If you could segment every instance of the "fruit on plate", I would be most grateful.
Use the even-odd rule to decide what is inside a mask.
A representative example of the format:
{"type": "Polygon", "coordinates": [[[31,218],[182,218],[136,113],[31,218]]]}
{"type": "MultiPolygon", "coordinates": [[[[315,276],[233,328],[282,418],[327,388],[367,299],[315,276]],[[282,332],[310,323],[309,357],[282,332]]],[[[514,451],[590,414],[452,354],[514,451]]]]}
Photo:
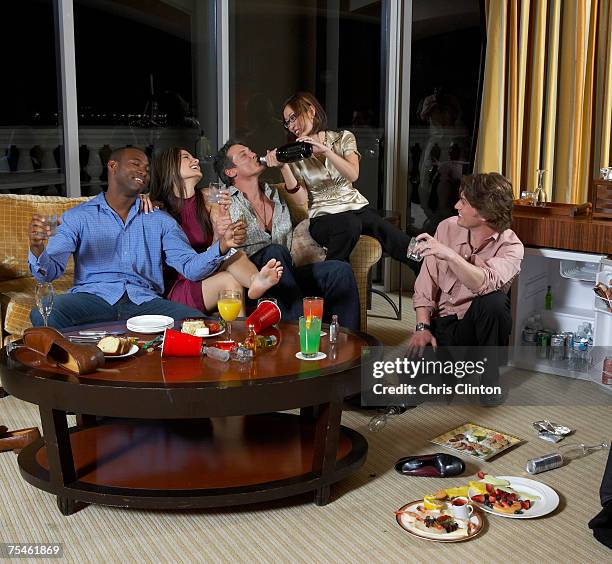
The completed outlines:
{"type": "Polygon", "coordinates": [[[430,510],[441,510],[445,507],[445,503],[441,500],[437,499],[433,496],[424,496],[424,505],[425,509],[430,510]]]}
{"type": "Polygon", "coordinates": [[[487,474],[485,474],[481,481],[487,484],[491,484],[493,486],[509,486],[509,482],[508,481],[503,479],[497,478],[494,476],[487,474]]]}
{"type": "Polygon", "coordinates": [[[445,490],[446,494],[449,498],[460,497],[465,497],[469,494],[468,493],[469,486],[462,486],[460,487],[448,488],[445,490]]]}
{"type": "Polygon", "coordinates": [[[474,481],[470,481],[469,484],[469,488],[470,488],[477,491],[478,493],[483,494],[487,493],[487,490],[486,485],[484,482],[474,481]]]}
{"type": "Polygon", "coordinates": [[[540,499],[539,497],[518,491],[512,488],[507,480],[494,477],[495,476],[485,475],[481,482],[470,482],[470,498],[473,502],[482,504],[494,512],[506,514],[521,514],[526,510],[531,509],[533,502],[540,499]],[[486,491],[481,488],[484,484],[486,491]]]}

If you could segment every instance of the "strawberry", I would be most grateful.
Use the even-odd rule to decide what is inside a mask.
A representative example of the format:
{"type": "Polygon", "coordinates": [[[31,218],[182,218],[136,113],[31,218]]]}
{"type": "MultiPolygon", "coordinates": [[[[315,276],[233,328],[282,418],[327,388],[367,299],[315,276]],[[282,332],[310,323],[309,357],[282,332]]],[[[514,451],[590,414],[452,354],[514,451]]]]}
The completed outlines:
{"type": "Polygon", "coordinates": [[[476,502],[479,503],[484,503],[485,501],[485,495],[483,494],[479,494],[477,495],[473,495],[471,499],[476,502]]]}
{"type": "Polygon", "coordinates": [[[496,503],[497,499],[496,498],[494,495],[489,495],[488,498],[489,502],[492,504],[496,503]]]}
{"type": "Polygon", "coordinates": [[[211,323],[208,323],[207,325],[210,333],[216,333],[220,331],[220,324],[218,323],[213,323],[215,322],[211,323]]]}
{"type": "Polygon", "coordinates": [[[521,503],[522,509],[530,509],[531,505],[531,504],[530,500],[523,500],[519,503],[521,503]]]}
{"type": "Polygon", "coordinates": [[[480,479],[484,479],[485,475],[486,475],[485,472],[481,471],[480,470],[477,474],[478,478],[480,479]]]}
{"type": "Polygon", "coordinates": [[[494,487],[490,484],[486,484],[486,489],[487,493],[492,494],[494,493],[494,487]]]}

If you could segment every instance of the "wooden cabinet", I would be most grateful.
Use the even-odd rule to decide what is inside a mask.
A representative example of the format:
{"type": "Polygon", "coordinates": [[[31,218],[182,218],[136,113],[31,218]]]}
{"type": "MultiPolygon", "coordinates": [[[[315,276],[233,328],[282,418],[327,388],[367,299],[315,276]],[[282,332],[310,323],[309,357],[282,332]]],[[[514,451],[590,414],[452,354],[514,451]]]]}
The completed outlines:
{"type": "Polygon", "coordinates": [[[597,180],[593,182],[592,202],[593,200],[593,218],[606,218],[612,220],[612,181],[608,180],[597,180]]]}

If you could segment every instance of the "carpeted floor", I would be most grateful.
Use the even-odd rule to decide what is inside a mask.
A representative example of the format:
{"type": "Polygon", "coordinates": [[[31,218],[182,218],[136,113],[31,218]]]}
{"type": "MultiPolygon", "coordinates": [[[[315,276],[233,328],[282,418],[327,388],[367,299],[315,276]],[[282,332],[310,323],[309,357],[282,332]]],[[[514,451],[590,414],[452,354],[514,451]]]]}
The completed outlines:
{"type": "MultiPolygon", "coordinates": [[[[552,515],[534,520],[512,520],[486,515],[484,533],[469,542],[448,544],[434,543],[414,538],[396,525],[394,511],[405,503],[441,488],[464,484],[481,468],[492,474],[522,476],[526,459],[552,451],[555,447],[533,436],[531,422],[542,417],[557,420],[575,428],[577,441],[593,444],[609,437],[612,421],[611,407],[588,405],[588,398],[601,392],[590,382],[579,382],[573,393],[583,395],[574,406],[485,408],[470,406],[422,405],[390,420],[379,434],[366,430],[371,413],[346,410],[342,422],[364,434],[370,443],[367,463],[360,470],[332,488],[333,503],[321,508],[312,504],[312,494],[260,505],[218,510],[179,512],[142,511],[90,506],[68,518],[60,516],[52,496],[27,484],[19,475],[16,456],[11,453],[0,453],[0,477],[1,513],[0,542],[63,542],[67,562],[232,562],[239,561],[286,562],[422,562],[426,561],[463,562],[601,562],[610,560],[610,551],[595,541],[587,527],[588,520],[598,511],[598,489],[607,454],[599,451],[536,478],[558,490],[562,503],[552,515]],[[402,456],[439,450],[427,440],[468,420],[525,438],[526,442],[489,463],[470,464],[464,477],[444,479],[400,477],[393,469],[393,463],[402,456]]],[[[14,429],[39,424],[35,407],[10,397],[0,401],[0,421],[14,429]]],[[[369,330],[388,344],[402,343],[414,321],[410,312],[402,322],[371,318],[369,330]]],[[[543,375],[529,384],[549,388],[550,404],[555,404],[565,392],[557,377],[543,375]]],[[[380,299],[375,297],[374,310],[380,313],[388,312],[380,299]]]]}

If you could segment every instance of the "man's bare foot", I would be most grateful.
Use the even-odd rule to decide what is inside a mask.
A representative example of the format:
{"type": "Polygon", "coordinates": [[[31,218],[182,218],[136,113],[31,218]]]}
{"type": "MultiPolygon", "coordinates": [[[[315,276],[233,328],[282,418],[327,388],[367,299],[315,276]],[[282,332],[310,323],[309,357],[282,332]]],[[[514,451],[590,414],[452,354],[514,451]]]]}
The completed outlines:
{"type": "Polygon", "coordinates": [[[283,273],[283,267],[280,261],[275,259],[271,259],[257,274],[253,276],[248,292],[248,297],[252,299],[258,299],[269,289],[278,283],[283,273]]]}

